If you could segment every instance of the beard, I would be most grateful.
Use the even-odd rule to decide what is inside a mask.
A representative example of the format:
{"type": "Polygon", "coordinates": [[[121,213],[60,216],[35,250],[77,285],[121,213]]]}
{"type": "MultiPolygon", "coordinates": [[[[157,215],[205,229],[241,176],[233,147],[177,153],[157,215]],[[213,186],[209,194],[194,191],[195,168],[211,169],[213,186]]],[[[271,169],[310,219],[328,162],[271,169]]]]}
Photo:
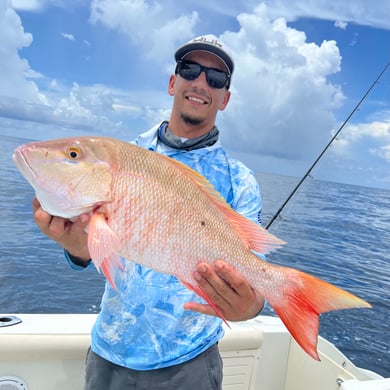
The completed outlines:
{"type": "Polygon", "coordinates": [[[200,118],[192,117],[184,113],[181,113],[181,119],[186,123],[194,126],[198,126],[202,124],[204,121],[204,119],[200,118]]]}

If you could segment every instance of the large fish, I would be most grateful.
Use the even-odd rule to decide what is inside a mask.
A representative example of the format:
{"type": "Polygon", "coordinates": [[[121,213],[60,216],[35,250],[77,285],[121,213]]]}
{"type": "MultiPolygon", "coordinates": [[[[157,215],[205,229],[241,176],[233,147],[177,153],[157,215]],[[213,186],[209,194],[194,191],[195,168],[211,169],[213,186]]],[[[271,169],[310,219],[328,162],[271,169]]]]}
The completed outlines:
{"type": "Polygon", "coordinates": [[[273,265],[260,259],[254,252],[265,254],[285,243],[264,229],[232,210],[205,178],[182,163],[157,153],[149,151],[125,142],[103,137],[80,137],[25,144],[15,150],[13,158],[18,168],[35,190],[42,207],[50,214],[72,219],[83,213],[91,213],[88,229],[88,247],[95,266],[104,273],[108,280],[114,285],[114,274],[120,265],[119,256],[145,265],[159,272],[175,275],[184,285],[197,293],[216,309],[217,313],[221,313],[205,292],[198,287],[192,276],[198,262],[206,261],[212,264],[219,259],[226,261],[243,274],[254,288],[261,292],[272,306],[297,342],[309,355],[318,360],[317,344],[320,313],[346,308],[371,307],[368,303],[353,295],[324,281],[294,269],[273,265]]]}

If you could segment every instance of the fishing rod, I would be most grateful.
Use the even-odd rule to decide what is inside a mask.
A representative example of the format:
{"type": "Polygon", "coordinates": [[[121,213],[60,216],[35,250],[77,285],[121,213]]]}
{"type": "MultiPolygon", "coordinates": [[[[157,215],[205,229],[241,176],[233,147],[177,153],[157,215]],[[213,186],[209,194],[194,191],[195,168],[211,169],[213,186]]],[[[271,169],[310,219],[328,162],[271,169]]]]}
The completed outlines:
{"type": "Polygon", "coordinates": [[[366,92],[361,99],[355,106],[354,108],[348,116],[328,143],[298,183],[277,211],[270,220],[264,229],[269,229],[274,222],[279,216],[285,207],[306,179],[322,157],[337,137],[353,115],[359,108],[360,106],[374,87],[379,81],[382,76],[390,65],[390,61],[379,74],[379,75],[366,92]]]}

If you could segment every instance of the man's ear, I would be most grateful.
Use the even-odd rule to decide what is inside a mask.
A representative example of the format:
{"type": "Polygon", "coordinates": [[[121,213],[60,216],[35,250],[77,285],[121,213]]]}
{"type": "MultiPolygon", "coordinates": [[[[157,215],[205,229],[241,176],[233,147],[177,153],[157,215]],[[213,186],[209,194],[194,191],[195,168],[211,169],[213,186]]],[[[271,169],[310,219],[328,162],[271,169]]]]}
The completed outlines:
{"type": "Polygon", "coordinates": [[[176,79],[176,75],[172,74],[169,79],[168,88],[168,92],[170,96],[174,96],[174,88],[176,79]]]}
{"type": "Polygon", "coordinates": [[[221,101],[219,108],[220,111],[223,111],[226,107],[230,99],[231,93],[229,90],[227,90],[224,95],[221,101]]]}

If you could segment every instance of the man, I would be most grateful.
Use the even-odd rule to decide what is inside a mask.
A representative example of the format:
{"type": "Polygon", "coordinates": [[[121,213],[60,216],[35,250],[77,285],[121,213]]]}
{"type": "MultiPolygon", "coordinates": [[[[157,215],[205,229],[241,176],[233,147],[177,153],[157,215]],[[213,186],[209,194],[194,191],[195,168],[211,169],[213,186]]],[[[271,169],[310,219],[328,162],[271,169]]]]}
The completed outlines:
{"type": "MultiPolygon", "coordinates": [[[[183,287],[175,277],[155,272],[143,266],[126,261],[124,271],[118,270],[115,281],[118,290],[113,290],[108,282],[102,300],[101,309],[92,332],[91,347],[87,357],[86,380],[85,390],[166,389],[221,389],[222,377],[222,364],[217,345],[219,339],[223,336],[222,323],[211,306],[206,304],[192,292],[183,287]]],[[[234,209],[255,222],[260,222],[261,202],[258,186],[252,173],[240,162],[229,157],[221,146],[218,137],[219,132],[215,125],[217,113],[225,109],[230,99],[229,88],[234,67],[232,57],[223,44],[210,34],[193,40],[178,49],[175,54],[177,64],[174,74],[169,77],[168,92],[174,99],[170,119],[138,137],[134,142],[140,146],[164,154],[181,161],[206,176],[216,189],[234,209]]],[[[216,304],[227,320],[237,321],[253,318],[263,308],[264,298],[250,287],[245,278],[222,260],[211,266],[202,262],[194,272],[194,279],[216,304]]],[[[34,220],[42,231],[61,245],[72,269],[84,269],[90,262],[86,234],[84,230],[88,223],[89,215],[82,215],[73,223],[58,217],[52,217],[41,209],[38,200],[33,200],[34,220]]]]}

